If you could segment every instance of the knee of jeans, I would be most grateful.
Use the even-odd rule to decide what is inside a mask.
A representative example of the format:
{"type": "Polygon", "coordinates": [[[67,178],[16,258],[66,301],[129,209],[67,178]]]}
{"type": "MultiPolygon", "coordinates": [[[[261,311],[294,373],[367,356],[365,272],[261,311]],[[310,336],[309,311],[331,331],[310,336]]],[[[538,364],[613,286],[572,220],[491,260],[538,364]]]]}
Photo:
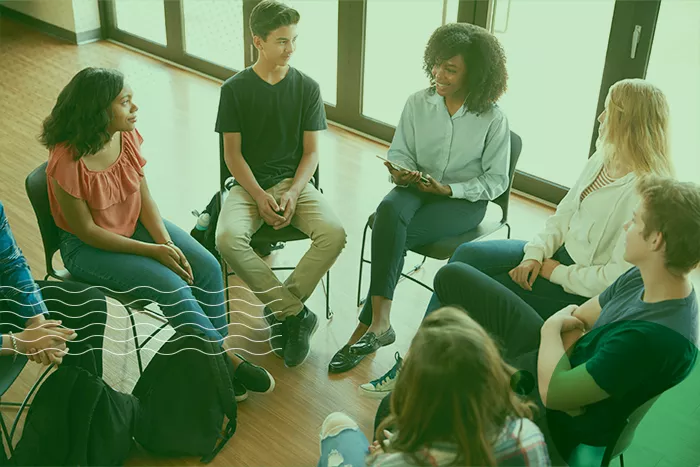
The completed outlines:
{"type": "Polygon", "coordinates": [[[481,249],[477,242],[468,242],[460,245],[455,251],[449,261],[450,263],[455,262],[460,262],[470,264],[477,262],[481,255],[480,256],[481,249]]]}
{"type": "Polygon", "coordinates": [[[455,278],[459,273],[460,269],[461,269],[459,264],[452,263],[448,263],[439,269],[434,278],[434,287],[435,293],[438,299],[442,302],[439,292],[444,289],[445,286],[454,284],[455,278]]]}
{"type": "Polygon", "coordinates": [[[341,412],[330,413],[324,421],[321,430],[321,438],[323,439],[334,436],[347,429],[358,429],[357,423],[347,415],[341,412]]]}
{"type": "Polygon", "coordinates": [[[400,211],[400,206],[399,202],[395,199],[387,196],[381,201],[376,210],[376,215],[375,219],[380,217],[385,218],[398,218],[400,211]]]}

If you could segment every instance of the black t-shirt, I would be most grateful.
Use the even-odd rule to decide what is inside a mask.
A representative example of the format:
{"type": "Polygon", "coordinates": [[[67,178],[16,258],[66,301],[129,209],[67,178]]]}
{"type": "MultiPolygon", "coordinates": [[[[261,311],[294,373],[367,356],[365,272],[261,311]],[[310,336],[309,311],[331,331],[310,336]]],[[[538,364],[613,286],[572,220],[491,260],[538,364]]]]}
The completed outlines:
{"type": "Polygon", "coordinates": [[[604,443],[614,433],[634,410],[648,400],[681,382],[690,372],[696,360],[698,351],[698,304],[694,290],[687,298],[653,303],[642,302],[644,285],[638,268],[631,268],[598,297],[602,311],[592,329],[577,342],[570,358],[572,368],[585,364],[588,372],[599,386],[611,396],[606,399],[586,407],[583,415],[571,417],[561,412],[551,411],[547,415],[557,423],[564,423],[567,433],[585,444],[604,443]]]}
{"type": "Polygon", "coordinates": [[[258,183],[263,189],[267,189],[287,178],[293,178],[303,154],[303,131],[319,131],[327,128],[324,106],[318,83],[294,68],[290,67],[286,75],[279,83],[272,85],[262,79],[250,67],[229,78],[222,86],[216,126],[216,131],[220,133],[241,133],[242,155],[250,167],[258,183]]]}

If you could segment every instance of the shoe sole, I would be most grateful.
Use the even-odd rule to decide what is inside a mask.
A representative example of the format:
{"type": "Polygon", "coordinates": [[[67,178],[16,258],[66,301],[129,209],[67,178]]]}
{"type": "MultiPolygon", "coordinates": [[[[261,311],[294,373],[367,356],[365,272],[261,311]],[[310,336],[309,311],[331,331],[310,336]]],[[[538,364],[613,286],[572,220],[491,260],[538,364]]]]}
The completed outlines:
{"type": "Polygon", "coordinates": [[[262,392],[256,392],[259,394],[268,394],[272,392],[275,388],[276,384],[275,380],[271,374],[265,369],[263,367],[263,369],[268,376],[270,380],[270,386],[266,391],[262,392]]]}
{"type": "Polygon", "coordinates": [[[358,390],[359,395],[367,398],[376,399],[382,399],[393,391],[371,391],[366,389],[359,385],[358,390]]]}
{"type": "Polygon", "coordinates": [[[245,394],[235,396],[235,400],[238,402],[242,402],[248,399],[249,395],[248,392],[243,393],[245,394]]]}
{"type": "MultiPolygon", "coordinates": [[[[309,339],[309,347],[311,347],[310,342],[313,337],[319,326],[319,322],[318,318],[317,318],[314,326],[310,334],[309,339]]],[[[285,367],[290,368],[298,367],[304,363],[310,354],[311,352],[310,353],[311,348],[309,348],[309,351],[302,361],[297,364],[293,366],[288,366],[286,362],[285,360],[285,367]]]]}

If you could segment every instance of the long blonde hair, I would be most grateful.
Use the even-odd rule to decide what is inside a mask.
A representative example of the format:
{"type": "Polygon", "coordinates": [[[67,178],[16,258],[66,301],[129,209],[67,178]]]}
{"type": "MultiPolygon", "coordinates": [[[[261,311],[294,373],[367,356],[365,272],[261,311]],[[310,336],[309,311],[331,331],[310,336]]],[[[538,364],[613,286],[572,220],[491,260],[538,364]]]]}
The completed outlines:
{"type": "Polygon", "coordinates": [[[674,171],[670,158],[668,136],[669,107],[665,96],[661,90],[644,79],[625,79],[615,83],[610,89],[606,101],[606,120],[599,139],[598,149],[603,150],[606,167],[621,165],[627,167],[637,175],[654,174],[665,176],[672,176],[674,171]]]}
{"type": "Polygon", "coordinates": [[[389,450],[410,456],[416,465],[421,465],[420,450],[439,442],[456,443],[458,454],[453,465],[497,465],[493,450],[494,442],[510,418],[532,418],[531,405],[521,400],[511,389],[511,378],[515,370],[504,362],[496,344],[482,327],[462,310],[450,306],[434,312],[425,319],[413,340],[392,394],[390,415],[378,426],[376,437],[383,444],[385,428],[393,426],[398,430],[391,439],[389,450]]]}

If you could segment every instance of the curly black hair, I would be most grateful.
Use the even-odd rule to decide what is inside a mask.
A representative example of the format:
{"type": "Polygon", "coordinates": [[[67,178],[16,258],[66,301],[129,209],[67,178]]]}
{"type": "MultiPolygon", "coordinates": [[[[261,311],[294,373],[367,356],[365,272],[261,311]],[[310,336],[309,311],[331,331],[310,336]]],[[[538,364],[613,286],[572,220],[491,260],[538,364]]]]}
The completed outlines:
{"type": "Polygon", "coordinates": [[[112,119],[111,104],[120,94],[124,85],[124,76],[118,70],[88,67],[77,73],[59,95],[50,115],[43,121],[43,128],[39,140],[44,146],[50,149],[61,143],[65,143],[75,150],[75,158],[78,159],[84,156],[94,154],[102,149],[111,136],[107,130],[112,119]]]}
{"type": "Polygon", "coordinates": [[[466,65],[466,81],[464,85],[467,91],[466,105],[469,110],[478,114],[489,110],[506,91],[508,74],[506,68],[506,60],[504,50],[496,37],[485,29],[471,24],[463,23],[450,23],[442,26],[435,30],[428,42],[424,55],[424,69],[430,80],[432,90],[436,89],[432,71],[433,67],[457,55],[461,55],[466,65]]]}

